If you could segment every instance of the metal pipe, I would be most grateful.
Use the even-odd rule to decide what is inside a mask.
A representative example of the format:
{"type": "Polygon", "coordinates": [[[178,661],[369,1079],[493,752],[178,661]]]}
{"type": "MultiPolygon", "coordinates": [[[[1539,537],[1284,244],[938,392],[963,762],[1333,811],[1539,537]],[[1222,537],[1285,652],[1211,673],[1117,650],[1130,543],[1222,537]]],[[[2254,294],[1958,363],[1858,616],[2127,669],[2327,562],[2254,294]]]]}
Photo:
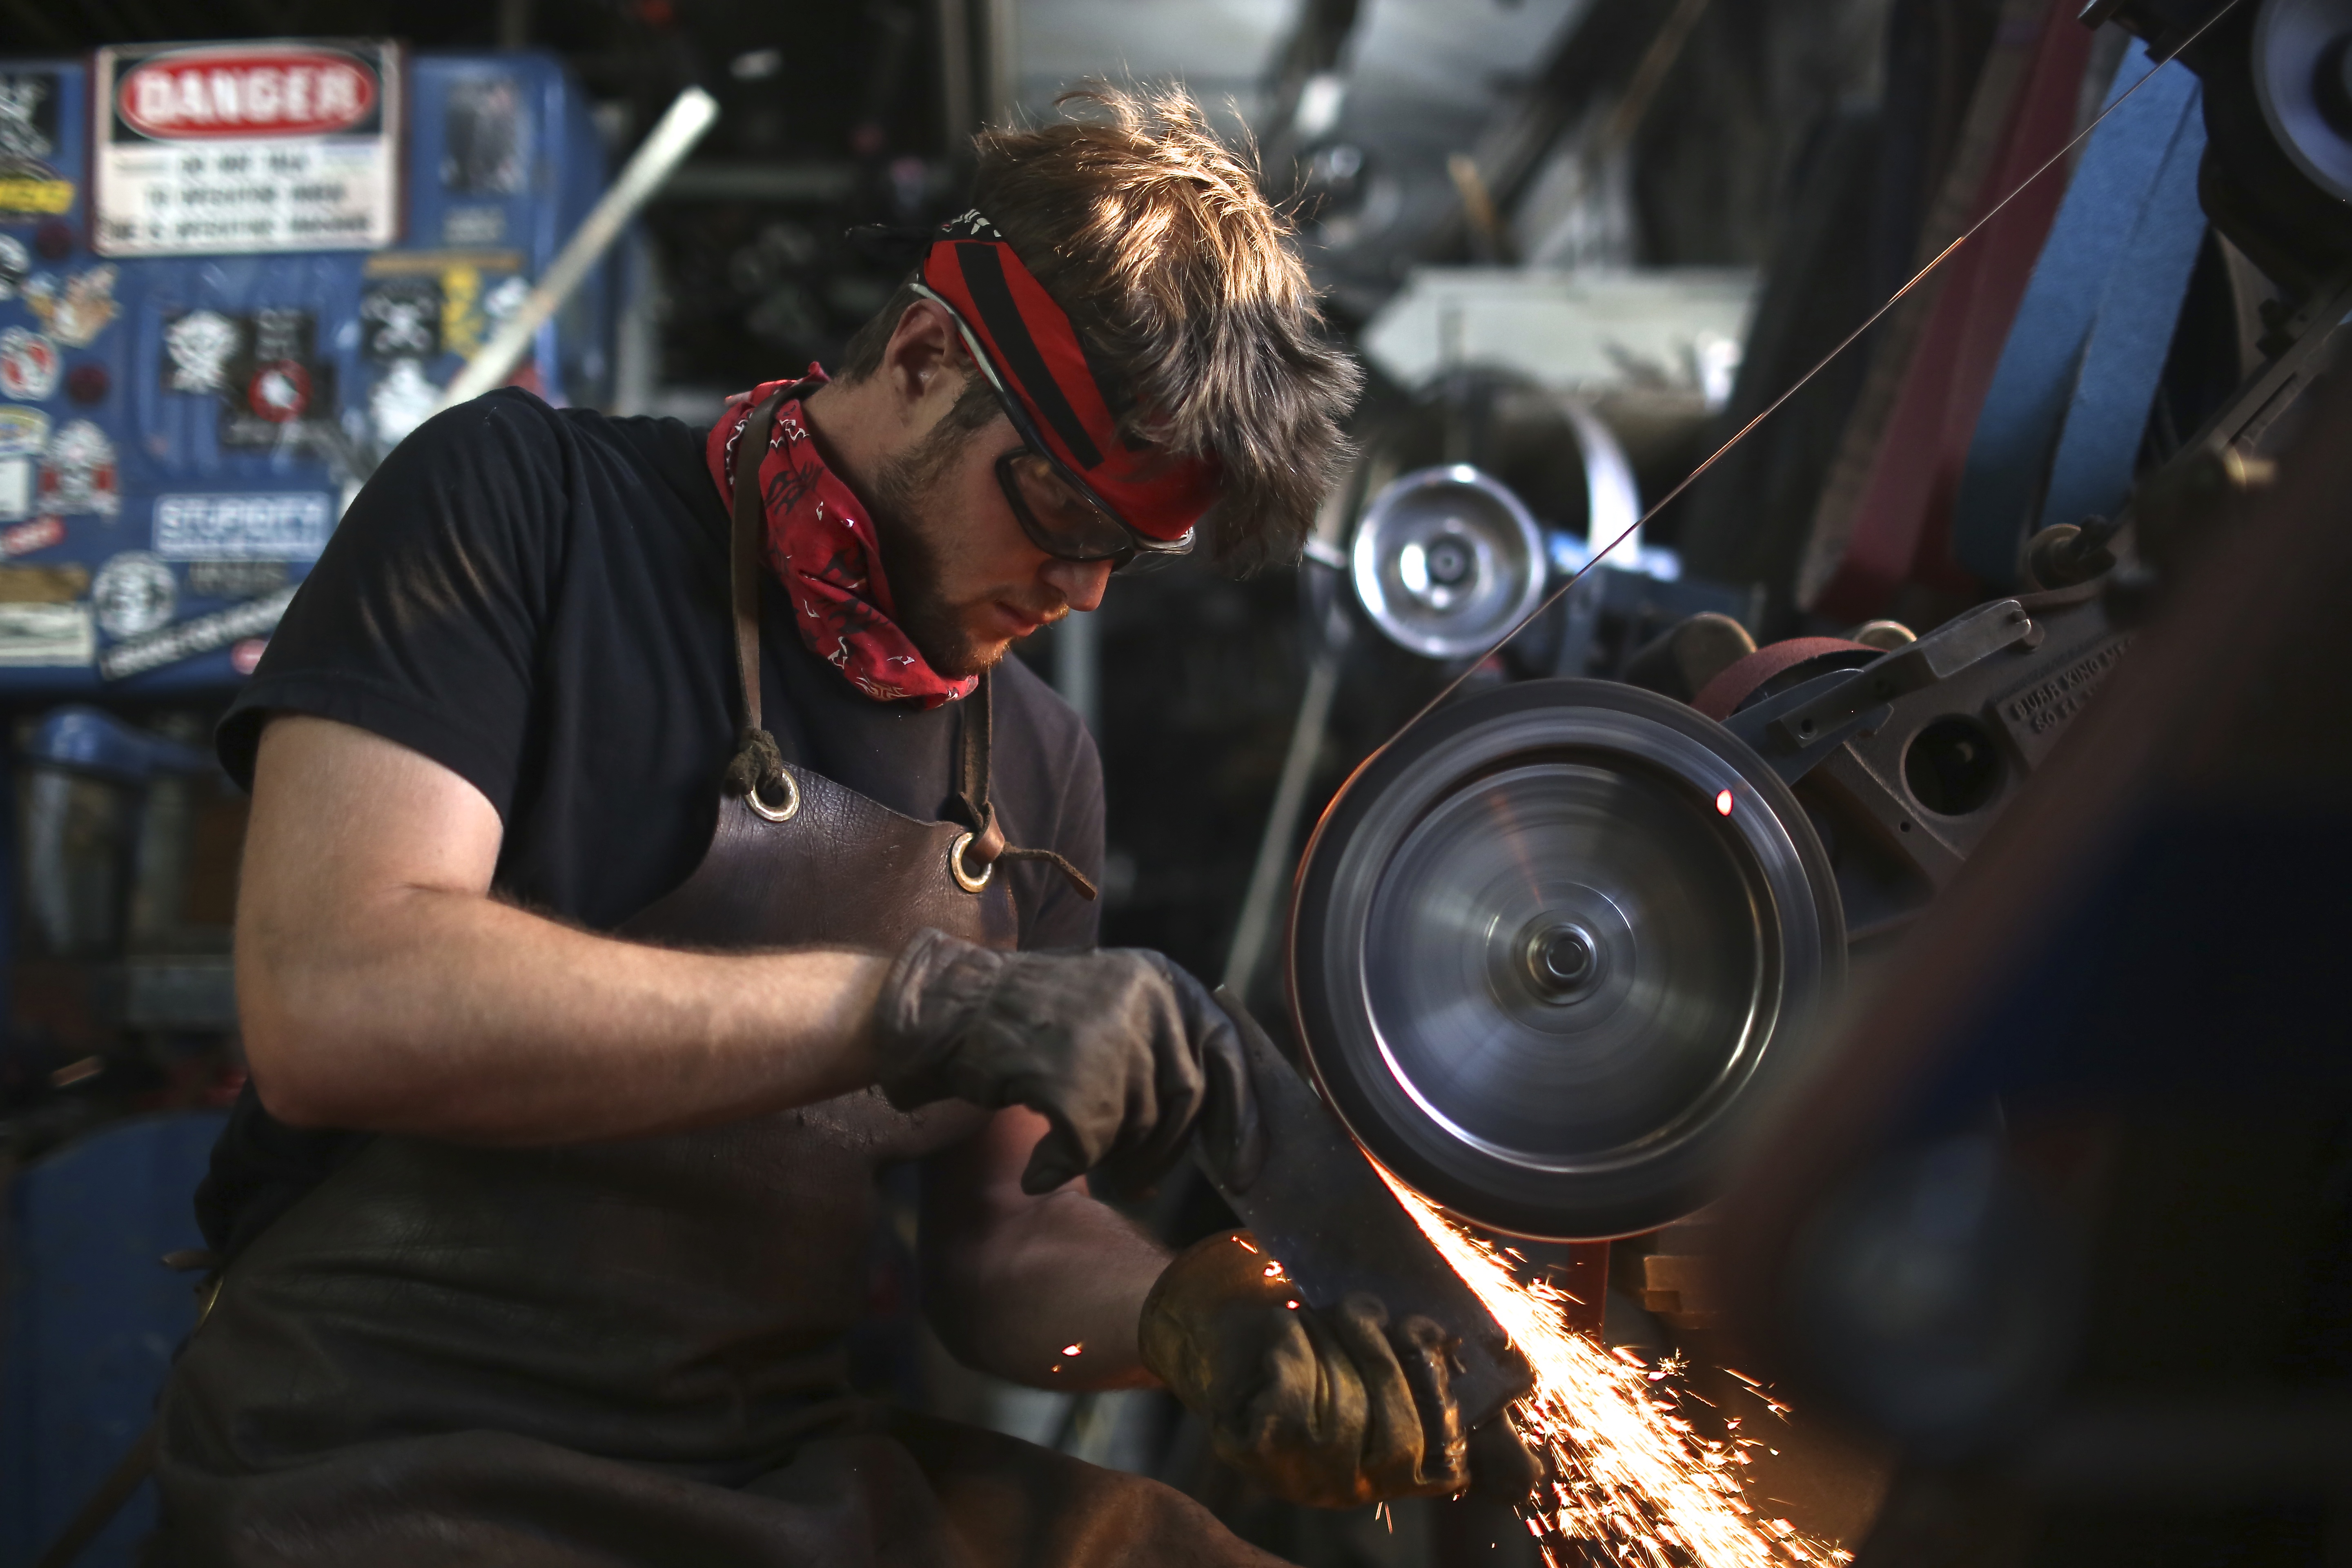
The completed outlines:
{"type": "Polygon", "coordinates": [[[697,86],[681,92],[519,310],[457,374],[436,406],[436,413],[474,398],[503,383],[527,351],[534,335],[558,310],[642,206],[654,195],[714,122],[719,110],[715,98],[697,86]]]}
{"type": "Polygon", "coordinates": [[[1076,711],[1090,731],[1099,736],[1099,674],[1100,670],[1099,626],[1093,614],[1072,614],[1055,625],[1053,649],[1053,681],[1062,698],[1076,711]]]}
{"type": "Polygon", "coordinates": [[[1307,792],[1328,725],[1339,676],[1342,650],[1326,637],[1315,655],[1227,959],[1223,984],[1237,996],[1244,997],[1272,932],[1292,866],[1297,831],[1307,792]]]}

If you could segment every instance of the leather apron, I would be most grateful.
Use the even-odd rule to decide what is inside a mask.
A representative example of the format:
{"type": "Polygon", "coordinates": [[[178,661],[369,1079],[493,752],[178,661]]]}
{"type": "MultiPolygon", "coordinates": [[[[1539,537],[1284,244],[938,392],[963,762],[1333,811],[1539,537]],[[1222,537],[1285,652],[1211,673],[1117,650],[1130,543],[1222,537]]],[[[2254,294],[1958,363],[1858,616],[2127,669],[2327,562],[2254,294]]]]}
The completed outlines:
{"type": "MultiPolygon", "coordinates": [[[[211,1310],[177,1365],[160,1410],[161,1560],[173,1563],[408,1568],[440,1563],[820,1565],[1270,1564],[1181,1493],[1001,1436],[863,1401],[848,1386],[843,1338],[860,1312],[877,1169],[971,1137],[989,1113],[953,1100],[901,1113],[873,1090],[688,1133],[567,1147],[499,1150],[380,1135],[254,1241],[229,1267],[211,1310]]],[[[1015,944],[1018,924],[1005,880],[974,852],[1003,845],[986,805],[985,684],[968,702],[959,794],[979,811],[972,826],[910,819],[762,747],[758,678],[761,503],[752,479],[779,399],[768,401],[738,443],[730,573],[744,738],[706,856],[687,881],[626,921],[616,934],[653,943],[742,949],[822,943],[891,951],[925,925],[1002,948],[1015,944]]]]}

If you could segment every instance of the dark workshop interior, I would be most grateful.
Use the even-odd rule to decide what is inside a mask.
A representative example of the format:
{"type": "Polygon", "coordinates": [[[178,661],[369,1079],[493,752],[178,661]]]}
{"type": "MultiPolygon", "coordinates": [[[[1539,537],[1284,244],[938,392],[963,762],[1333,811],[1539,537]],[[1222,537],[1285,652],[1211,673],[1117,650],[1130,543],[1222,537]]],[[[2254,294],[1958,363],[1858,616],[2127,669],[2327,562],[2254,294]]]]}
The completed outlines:
{"type": "MultiPolygon", "coordinates": [[[[1290,1563],[1304,1568],[2279,1568],[2352,1563],[2352,1026],[2332,981],[2352,941],[2352,395],[2333,372],[2352,313],[2352,0],[0,0],[0,1565],[1290,1563]],[[1116,120],[1094,90],[1190,94],[1267,247],[1303,266],[1304,348],[1240,316],[1219,407],[1324,377],[1340,438],[1285,426],[1297,535],[1244,570],[1147,521],[1129,457],[1238,489],[1245,462],[1156,447],[1066,279],[1101,261],[973,215],[1053,128],[1116,120]],[[915,602],[961,569],[920,461],[869,455],[928,322],[963,395],[1023,444],[967,491],[1074,613],[1005,606],[1007,665],[961,687],[915,602]],[[702,1094],[763,963],[774,1062],[822,1035],[848,1064],[702,1094]],[[736,864],[762,918],[673,918],[740,834],[782,838],[839,842],[736,864]],[[333,902],[397,837],[408,899],[333,902]],[[1014,1187],[1031,1146],[1080,1173],[1093,1197],[1014,1187]],[[871,637],[946,694],[856,674],[871,637]],[[1252,1278],[1188,1305],[1237,1228],[1252,1278]],[[1346,1367],[1286,1426],[1298,1361],[1346,1367]],[[579,1071],[483,1067],[512,1037],[579,1071]],[[808,569],[821,523],[866,566],[808,569]],[[1016,1243],[1078,1203],[1100,1229],[1016,1243]]],[[[1195,291],[1167,305],[1171,343],[1226,309],[1195,291]]]]}

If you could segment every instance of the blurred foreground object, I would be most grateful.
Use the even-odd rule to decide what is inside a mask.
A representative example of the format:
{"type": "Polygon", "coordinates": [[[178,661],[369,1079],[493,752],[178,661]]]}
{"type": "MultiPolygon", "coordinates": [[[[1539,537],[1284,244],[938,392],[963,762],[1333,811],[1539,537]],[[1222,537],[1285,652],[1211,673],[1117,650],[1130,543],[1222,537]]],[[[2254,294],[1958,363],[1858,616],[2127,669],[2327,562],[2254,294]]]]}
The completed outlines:
{"type": "Polygon", "coordinates": [[[1750,1342],[1799,1391],[1909,1443],[1914,1455],[1860,1563],[2304,1563],[2340,1538],[2352,1323],[2344,1135],[2352,1101],[2338,963],[2352,934],[2352,679],[2323,642],[2352,585],[2342,498],[2352,489],[2352,388],[2330,388],[2268,498],[2242,522],[2221,513],[2168,584],[2168,613],[1991,842],[1907,940],[1881,986],[1754,1160],[1723,1218],[1731,1302],[1750,1342]]]}

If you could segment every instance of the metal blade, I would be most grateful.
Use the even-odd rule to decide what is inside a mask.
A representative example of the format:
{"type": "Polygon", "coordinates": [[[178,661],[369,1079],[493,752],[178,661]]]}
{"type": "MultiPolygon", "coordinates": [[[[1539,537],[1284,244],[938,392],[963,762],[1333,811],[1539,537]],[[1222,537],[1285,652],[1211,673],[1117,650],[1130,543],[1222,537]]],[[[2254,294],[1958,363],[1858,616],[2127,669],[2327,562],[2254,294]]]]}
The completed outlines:
{"type": "Polygon", "coordinates": [[[1344,1128],[1279,1052],[1234,994],[1221,986],[1216,998],[1234,1020],[1246,1045],[1268,1146],[1264,1168],[1248,1190],[1218,1189],[1255,1234],[1261,1250],[1283,1266],[1310,1307],[1328,1307],[1350,1291],[1368,1291],[1382,1300],[1393,1321],[1408,1315],[1424,1315],[1461,1339],[1452,1385],[1467,1428],[1483,1425],[1532,1388],[1532,1373],[1477,1298],[1429,1244],[1344,1128]]]}

